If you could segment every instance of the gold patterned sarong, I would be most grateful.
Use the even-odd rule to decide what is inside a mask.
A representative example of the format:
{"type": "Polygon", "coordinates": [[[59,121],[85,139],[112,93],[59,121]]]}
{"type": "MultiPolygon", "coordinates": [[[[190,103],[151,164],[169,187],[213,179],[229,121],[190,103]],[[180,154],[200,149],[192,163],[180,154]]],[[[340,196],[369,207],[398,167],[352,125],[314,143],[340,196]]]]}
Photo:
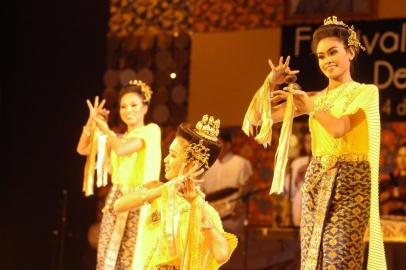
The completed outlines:
{"type": "Polygon", "coordinates": [[[113,208],[115,200],[119,198],[122,194],[118,187],[114,185],[107,198],[105,207],[103,211],[103,216],[100,229],[96,270],[127,270],[132,269],[132,264],[137,236],[137,229],[139,217],[139,209],[133,210],[118,214],[114,213],[113,208]]]}
{"type": "Polygon", "coordinates": [[[306,270],[331,269],[363,269],[363,256],[364,244],[362,240],[369,221],[370,207],[370,167],[368,161],[348,161],[336,159],[313,158],[309,166],[302,189],[303,195],[302,205],[301,236],[302,259],[301,269],[306,270]]]}

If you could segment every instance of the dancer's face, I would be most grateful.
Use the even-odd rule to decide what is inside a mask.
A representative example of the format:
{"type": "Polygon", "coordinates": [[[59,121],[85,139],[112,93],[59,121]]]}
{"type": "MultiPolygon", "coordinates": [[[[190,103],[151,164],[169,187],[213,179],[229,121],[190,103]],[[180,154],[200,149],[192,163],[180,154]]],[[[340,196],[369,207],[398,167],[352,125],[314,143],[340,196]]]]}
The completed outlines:
{"type": "Polygon", "coordinates": [[[143,99],[142,98],[139,94],[135,93],[128,93],[123,96],[122,97],[120,103],[120,116],[123,122],[128,126],[136,126],[142,121],[143,121],[145,115],[147,111],[147,106],[143,103],[143,99]]]}
{"type": "Polygon", "coordinates": [[[327,37],[319,41],[316,52],[320,69],[327,78],[335,80],[339,80],[347,76],[350,71],[351,59],[352,61],[355,55],[354,51],[352,47],[346,48],[343,41],[336,37],[327,37]]]}
{"type": "Polygon", "coordinates": [[[178,176],[183,163],[186,162],[186,149],[189,144],[190,143],[183,138],[178,136],[173,140],[173,141],[170,146],[168,155],[166,156],[164,160],[165,170],[165,178],[169,180],[174,178],[178,176]]]}

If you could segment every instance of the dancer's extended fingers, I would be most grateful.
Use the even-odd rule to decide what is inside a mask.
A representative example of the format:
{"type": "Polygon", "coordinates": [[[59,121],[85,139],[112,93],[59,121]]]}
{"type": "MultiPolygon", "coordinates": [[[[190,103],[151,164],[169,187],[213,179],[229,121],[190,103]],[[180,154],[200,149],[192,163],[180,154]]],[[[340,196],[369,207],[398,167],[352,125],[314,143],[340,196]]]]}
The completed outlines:
{"type": "Polygon", "coordinates": [[[279,59],[279,66],[282,66],[283,64],[283,57],[282,55],[279,59]]]}
{"type": "Polygon", "coordinates": [[[195,179],[197,178],[190,177],[189,179],[193,181],[195,184],[198,183],[202,183],[205,181],[202,179],[195,179]]]}
{"type": "Polygon", "coordinates": [[[289,66],[290,60],[290,56],[286,56],[288,57],[286,58],[284,66],[287,67],[289,66]]]}
{"type": "Polygon", "coordinates": [[[307,93],[305,91],[301,90],[294,90],[293,93],[295,96],[302,96],[300,97],[304,96],[307,96],[307,93]]]}
{"type": "Polygon", "coordinates": [[[91,112],[93,110],[93,106],[89,99],[87,99],[86,102],[89,109],[91,112]]]}
{"type": "Polygon", "coordinates": [[[190,175],[191,178],[195,178],[201,175],[204,171],[204,170],[202,167],[200,170],[192,173],[190,175]]]}
{"type": "Polygon", "coordinates": [[[287,90],[290,89],[287,87],[282,88],[285,90],[279,90],[278,90],[271,92],[273,93],[273,97],[282,96],[286,97],[287,95],[287,90]],[[284,89],[288,89],[286,90],[284,89]]]}
{"type": "Polygon", "coordinates": [[[94,108],[98,108],[99,102],[99,97],[97,96],[95,97],[94,108]]]}
{"type": "Polygon", "coordinates": [[[268,59],[268,61],[269,65],[272,70],[276,68],[275,67],[271,59],[268,59]]]}
{"type": "Polygon", "coordinates": [[[289,75],[294,75],[299,73],[301,71],[299,70],[290,70],[289,73],[289,75]]]}
{"type": "Polygon", "coordinates": [[[102,110],[106,102],[106,101],[104,98],[100,104],[99,103],[98,109],[101,110],[102,110]]]}
{"type": "Polygon", "coordinates": [[[278,103],[287,99],[279,95],[278,96],[274,97],[273,96],[270,100],[272,104],[278,103]]]}

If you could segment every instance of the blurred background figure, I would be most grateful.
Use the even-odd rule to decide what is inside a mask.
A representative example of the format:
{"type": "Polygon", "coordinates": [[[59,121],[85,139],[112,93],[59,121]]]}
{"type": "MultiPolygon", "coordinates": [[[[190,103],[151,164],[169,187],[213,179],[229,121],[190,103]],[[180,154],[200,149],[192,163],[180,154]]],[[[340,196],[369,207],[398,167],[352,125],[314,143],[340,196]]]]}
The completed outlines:
{"type": "Polygon", "coordinates": [[[252,174],[252,167],[249,161],[240,155],[233,153],[232,149],[232,138],[229,130],[224,129],[220,132],[219,139],[223,144],[223,148],[218,158],[212,167],[204,173],[202,188],[207,196],[207,200],[220,209],[219,213],[223,220],[233,216],[233,213],[239,197],[243,194],[245,186],[252,174]]]}
{"type": "Polygon", "coordinates": [[[300,143],[299,146],[300,147],[299,156],[293,159],[291,163],[290,168],[289,181],[285,181],[285,188],[288,194],[290,194],[291,205],[292,225],[296,227],[300,227],[301,206],[302,194],[301,189],[304,179],[306,171],[310,161],[311,155],[311,137],[309,132],[305,129],[303,129],[299,138],[300,143]],[[289,186],[291,187],[289,190],[289,186]]]}
{"type": "Polygon", "coordinates": [[[406,142],[400,145],[397,151],[395,162],[396,168],[390,173],[390,177],[388,180],[381,182],[381,193],[380,197],[381,203],[381,211],[382,215],[393,215],[406,216],[406,142]]]}
{"type": "Polygon", "coordinates": [[[236,235],[238,238],[239,243],[228,263],[221,267],[224,269],[242,269],[244,261],[244,243],[245,239],[244,234],[244,201],[243,197],[247,189],[247,184],[253,173],[251,164],[248,160],[232,151],[232,135],[229,129],[224,129],[220,131],[219,140],[224,144],[219,157],[210,169],[206,171],[203,176],[204,182],[201,189],[206,193],[206,200],[218,211],[223,222],[223,226],[225,230],[236,235]]]}

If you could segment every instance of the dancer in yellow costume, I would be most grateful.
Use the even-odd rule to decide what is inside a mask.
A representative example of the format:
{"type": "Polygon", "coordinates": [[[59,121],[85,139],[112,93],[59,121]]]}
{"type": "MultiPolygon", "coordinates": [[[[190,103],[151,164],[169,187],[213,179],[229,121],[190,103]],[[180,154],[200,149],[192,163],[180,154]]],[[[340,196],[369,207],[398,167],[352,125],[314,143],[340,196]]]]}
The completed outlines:
{"type": "Polygon", "coordinates": [[[204,195],[195,184],[201,180],[195,180],[201,173],[215,162],[221,150],[221,144],[217,138],[219,130],[220,121],[206,115],[194,128],[187,123],[183,123],[179,126],[176,137],[170,146],[168,156],[164,159],[165,167],[165,178],[169,180],[164,184],[159,182],[155,184],[155,188],[150,186],[121,198],[115,203],[115,208],[118,212],[139,206],[150,201],[150,207],[155,210],[146,221],[144,234],[143,251],[143,265],[134,260],[133,270],[141,270],[152,269],[213,270],[217,269],[229,259],[237,244],[237,239],[234,235],[224,232],[220,218],[216,210],[204,200],[204,195]]]}
{"type": "MultiPolygon", "coordinates": [[[[158,179],[160,174],[161,150],[161,135],[160,128],[154,123],[144,125],[144,117],[147,111],[152,92],[149,86],[141,81],[133,80],[121,90],[119,99],[120,113],[121,120],[126,124],[127,132],[121,136],[112,132],[103,118],[108,112],[103,108],[104,100],[99,105],[97,97],[94,105],[87,101],[90,112],[89,120],[83,130],[77,149],[80,154],[88,156],[85,172],[84,190],[87,196],[93,193],[93,175],[95,168],[99,169],[94,160],[97,151],[98,159],[105,154],[99,149],[104,147],[101,143],[104,137],[106,144],[106,156],[102,166],[106,165],[107,156],[110,156],[110,168],[113,186],[107,198],[103,213],[98,243],[97,270],[131,269],[133,260],[141,260],[140,254],[141,246],[137,243],[142,242],[144,227],[144,218],[149,215],[146,207],[117,214],[113,210],[114,202],[120,197],[139,188],[145,183],[158,179]]],[[[98,171],[98,181],[104,182],[97,185],[106,184],[106,179],[103,174],[98,171]]]]}
{"type": "MultiPolygon", "coordinates": [[[[252,125],[262,125],[256,140],[264,144],[270,143],[270,129],[273,122],[284,121],[283,125],[287,124],[287,129],[282,128],[280,143],[277,154],[281,162],[276,165],[275,171],[283,172],[285,150],[288,143],[289,124],[294,116],[308,114],[312,141],[312,152],[313,156],[307,171],[302,189],[303,194],[301,224],[301,269],[311,270],[318,269],[363,269],[364,235],[369,223],[370,235],[368,269],[382,270],[386,268],[378,206],[378,181],[380,137],[379,94],[376,85],[354,82],[351,75],[352,63],[360,51],[364,49],[357,38],[355,30],[333,16],[326,19],[323,24],[313,33],[312,49],[317,57],[320,70],[328,79],[328,86],[318,93],[309,93],[290,88],[274,91],[278,85],[286,81],[297,72],[289,69],[289,56],[284,63],[282,57],[277,67],[270,62],[272,70],[263,86],[256,94],[245,117],[243,129],[248,134],[252,134],[252,125]]],[[[281,188],[279,174],[274,179],[276,192],[281,188]]]]}

